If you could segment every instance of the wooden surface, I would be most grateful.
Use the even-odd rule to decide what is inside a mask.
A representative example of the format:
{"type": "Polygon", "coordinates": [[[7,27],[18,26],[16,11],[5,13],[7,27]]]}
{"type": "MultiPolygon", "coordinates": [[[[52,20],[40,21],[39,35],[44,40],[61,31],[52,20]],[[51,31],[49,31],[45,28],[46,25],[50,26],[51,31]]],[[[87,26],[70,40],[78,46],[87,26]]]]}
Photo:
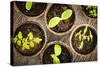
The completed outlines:
{"type": "MultiPolygon", "coordinates": [[[[97,19],[90,18],[85,15],[80,6],[74,5],[71,7],[74,9],[75,13],[75,23],[71,31],[67,33],[64,35],[56,35],[50,32],[47,27],[46,24],[45,16],[46,14],[45,15],[46,12],[43,12],[40,16],[36,17],[30,17],[26,16],[20,12],[16,6],[17,5],[12,6],[14,7],[14,12],[12,20],[13,19],[14,21],[13,26],[13,30],[15,33],[16,28],[23,24],[24,24],[25,21],[35,21],[41,25],[45,30],[47,35],[46,34],[47,38],[47,41],[46,46],[47,48],[47,43],[54,41],[61,41],[67,44],[66,46],[69,46],[70,50],[72,54],[73,58],[72,62],[79,62],[92,61],[96,61],[97,59],[97,47],[90,53],[86,55],[83,55],[76,53],[70,45],[71,45],[70,42],[70,37],[72,33],[72,32],[74,29],[75,28],[80,25],[83,24],[89,24],[89,25],[94,27],[97,32],[97,19]]],[[[15,47],[13,47],[13,51],[14,55],[13,54],[14,58],[14,65],[22,65],[35,64],[39,64],[43,63],[41,62],[41,58],[43,51],[38,55],[36,56],[32,55],[34,56],[23,56],[18,52],[16,51],[15,47]]],[[[50,5],[51,5],[53,4],[48,4],[47,9],[46,11],[48,10],[50,5]]],[[[13,45],[12,43],[11,45],[13,45]]]]}

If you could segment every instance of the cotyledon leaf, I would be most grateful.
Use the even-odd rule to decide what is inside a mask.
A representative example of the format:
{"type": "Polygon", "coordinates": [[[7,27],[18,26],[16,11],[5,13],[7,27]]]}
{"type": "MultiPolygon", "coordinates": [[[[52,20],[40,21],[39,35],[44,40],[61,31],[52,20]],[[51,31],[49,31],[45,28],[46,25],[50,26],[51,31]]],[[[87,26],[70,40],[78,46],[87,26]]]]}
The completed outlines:
{"type": "Polygon", "coordinates": [[[56,44],[55,43],[54,49],[55,55],[58,56],[61,54],[62,50],[60,45],[56,44]]]}
{"type": "Polygon", "coordinates": [[[60,61],[58,57],[54,54],[51,54],[51,56],[53,59],[53,63],[56,64],[60,63],[60,61]]]}
{"type": "Polygon", "coordinates": [[[65,10],[62,14],[61,17],[63,20],[66,20],[72,16],[72,10],[70,9],[65,10]]]}
{"type": "Polygon", "coordinates": [[[32,6],[32,2],[26,2],[25,6],[26,10],[30,11],[28,10],[30,10],[32,6]]]}
{"type": "Polygon", "coordinates": [[[58,23],[59,25],[59,23],[61,19],[62,18],[57,17],[53,17],[49,22],[48,27],[51,28],[55,27],[58,23]]]}

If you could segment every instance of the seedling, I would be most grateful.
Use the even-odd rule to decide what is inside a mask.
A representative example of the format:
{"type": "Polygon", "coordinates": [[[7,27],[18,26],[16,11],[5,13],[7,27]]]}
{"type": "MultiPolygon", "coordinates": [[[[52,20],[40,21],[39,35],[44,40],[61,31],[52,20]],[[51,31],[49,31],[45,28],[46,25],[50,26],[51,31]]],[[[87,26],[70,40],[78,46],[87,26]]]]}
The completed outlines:
{"type": "Polygon", "coordinates": [[[96,17],[97,15],[97,7],[95,6],[86,6],[86,10],[89,11],[89,16],[96,17]]]}
{"type": "Polygon", "coordinates": [[[72,10],[70,9],[68,9],[64,11],[61,15],[61,17],[55,17],[51,18],[51,20],[49,22],[48,27],[51,28],[55,27],[56,26],[60,23],[61,20],[65,20],[69,19],[72,15],[72,10]]]}
{"type": "Polygon", "coordinates": [[[23,50],[27,49],[28,50],[32,48],[36,45],[40,43],[42,40],[40,37],[35,37],[33,33],[31,32],[28,33],[26,38],[23,37],[22,32],[19,32],[18,35],[16,35],[13,39],[13,43],[17,45],[22,47],[22,51],[23,50]]]}
{"type": "Polygon", "coordinates": [[[82,30],[81,30],[75,34],[75,37],[79,37],[78,38],[80,42],[80,44],[78,48],[81,49],[83,49],[84,45],[84,41],[87,40],[88,42],[92,42],[93,40],[93,36],[91,31],[89,29],[88,31],[88,26],[85,26],[85,28],[82,33],[82,30]],[[86,34],[89,30],[89,35],[86,35],[86,34]]]}
{"type": "Polygon", "coordinates": [[[58,57],[61,53],[62,51],[61,46],[57,44],[55,44],[54,47],[54,54],[49,55],[52,57],[54,65],[55,64],[56,64],[60,63],[60,59],[58,57]]]}
{"type": "Polygon", "coordinates": [[[30,11],[32,7],[32,2],[26,2],[25,7],[27,11],[30,11]]]}

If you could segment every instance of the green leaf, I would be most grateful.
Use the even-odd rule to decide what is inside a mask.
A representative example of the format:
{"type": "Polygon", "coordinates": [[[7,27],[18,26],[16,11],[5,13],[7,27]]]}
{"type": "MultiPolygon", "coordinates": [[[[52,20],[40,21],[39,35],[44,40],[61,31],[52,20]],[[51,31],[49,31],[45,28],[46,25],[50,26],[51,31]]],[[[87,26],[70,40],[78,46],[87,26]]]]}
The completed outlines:
{"type": "Polygon", "coordinates": [[[17,43],[18,46],[21,46],[21,40],[18,40],[17,43]]]}
{"type": "Polygon", "coordinates": [[[56,64],[60,63],[60,61],[58,57],[54,54],[51,54],[51,56],[53,59],[53,63],[56,64]]]}
{"type": "Polygon", "coordinates": [[[63,20],[66,20],[72,16],[72,10],[70,9],[65,10],[62,14],[61,17],[63,20]]]}
{"type": "Polygon", "coordinates": [[[30,47],[34,47],[34,43],[32,41],[30,42],[29,43],[30,47]]]}
{"type": "Polygon", "coordinates": [[[25,9],[29,11],[30,10],[32,6],[32,2],[26,2],[25,8],[27,8],[25,9]]]}
{"type": "Polygon", "coordinates": [[[58,23],[59,25],[59,23],[61,19],[58,17],[53,17],[49,22],[48,27],[51,28],[55,27],[58,23]]]}
{"type": "Polygon", "coordinates": [[[20,32],[18,33],[18,37],[21,41],[23,37],[22,32],[20,32]]]}
{"type": "Polygon", "coordinates": [[[54,49],[55,55],[58,56],[61,54],[62,50],[60,45],[56,44],[55,43],[54,49]]]}
{"type": "Polygon", "coordinates": [[[80,45],[79,48],[79,49],[83,49],[84,43],[82,40],[80,45]]]}
{"type": "Polygon", "coordinates": [[[28,42],[24,42],[26,43],[23,43],[22,50],[26,49],[30,49],[29,45],[28,44],[27,46],[28,42]]]}
{"type": "Polygon", "coordinates": [[[33,33],[31,32],[29,32],[28,36],[29,40],[32,40],[33,38],[33,33]]]}
{"type": "Polygon", "coordinates": [[[42,41],[42,39],[38,37],[36,37],[36,39],[35,37],[33,41],[38,44],[42,41]]]}

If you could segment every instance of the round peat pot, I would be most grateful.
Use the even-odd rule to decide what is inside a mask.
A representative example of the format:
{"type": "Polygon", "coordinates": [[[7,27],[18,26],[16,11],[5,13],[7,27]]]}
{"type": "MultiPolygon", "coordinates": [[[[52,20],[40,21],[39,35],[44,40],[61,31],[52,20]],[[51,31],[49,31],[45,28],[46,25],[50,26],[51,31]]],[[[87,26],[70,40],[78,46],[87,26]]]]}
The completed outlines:
{"type": "MultiPolygon", "coordinates": [[[[72,55],[70,50],[68,46],[65,46],[66,44],[62,42],[58,41],[55,41],[48,43],[48,45],[45,49],[42,55],[42,60],[40,61],[44,64],[55,64],[54,60],[57,60],[57,59],[52,58],[51,55],[55,54],[55,51],[57,51],[56,54],[58,52],[59,55],[57,57],[59,59],[59,63],[67,63],[72,62],[72,55]],[[61,53],[59,54],[60,50],[61,48],[61,53]],[[55,47],[56,44],[56,49],[55,47]],[[58,48],[57,46],[58,44],[58,48]],[[59,47],[60,45],[60,49],[59,47]]],[[[57,65],[57,61],[56,62],[57,65]]]]}
{"type": "Polygon", "coordinates": [[[47,26],[48,29],[53,33],[57,35],[63,35],[67,33],[68,33],[68,30],[69,32],[72,28],[74,24],[75,19],[75,15],[74,11],[70,5],[62,4],[52,4],[54,5],[50,5],[50,7],[48,7],[47,11],[46,9],[45,18],[47,26]],[[72,10],[72,14],[69,18],[64,20],[60,20],[60,21],[56,26],[51,28],[47,25],[49,25],[49,22],[52,18],[57,17],[61,18],[62,13],[67,10],[68,9],[72,10]]]}
{"type": "Polygon", "coordinates": [[[70,41],[72,49],[76,50],[74,51],[77,52],[78,54],[85,55],[90,54],[95,48],[97,44],[97,34],[94,28],[86,24],[84,24],[79,26],[75,29],[74,29],[71,35],[70,41]]]}
{"type": "Polygon", "coordinates": [[[32,2],[31,6],[30,3],[28,5],[27,2],[24,2],[18,1],[17,0],[16,5],[21,12],[27,16],[33,16],[31,17],[38,16],[44,12],[46,8],[47,4],[45,3],[36,3],[32,2]],[[26,6],[27,4],[27,8],[26,6]],[[29,7],[30,5],[30,9],[29,7]]]}
{"type": "Polygon", "coordinates": [[[88,17],[93,18],[97,18],[97,6],[81,6],[81,7],[83,11],[88,17]]]}
{"type": "Polygon", "coordinates": [[[14,37],[20,37],[16,39],[18,40],[16,41],[18,42],[14,43],[14,45],[18,52],[25,56],[30,56],[34,55],[34,56],[40,53],[41,51],[42,50],[43,50],[44,45],[45,47],[46,41],[46,34],[44,30],[39,24],[34,22],[35,21],[27,21],[25,22],[27,23],[23,24],[17,28],[14,34],[14,37]],[[18,44],[19,39],[21,42],[22,43],[19,42],[18,44]],[[21,38],[22,36],[22,40],[21,38]],[[31,41],[31,45],[30,43],[31,41]]]}

